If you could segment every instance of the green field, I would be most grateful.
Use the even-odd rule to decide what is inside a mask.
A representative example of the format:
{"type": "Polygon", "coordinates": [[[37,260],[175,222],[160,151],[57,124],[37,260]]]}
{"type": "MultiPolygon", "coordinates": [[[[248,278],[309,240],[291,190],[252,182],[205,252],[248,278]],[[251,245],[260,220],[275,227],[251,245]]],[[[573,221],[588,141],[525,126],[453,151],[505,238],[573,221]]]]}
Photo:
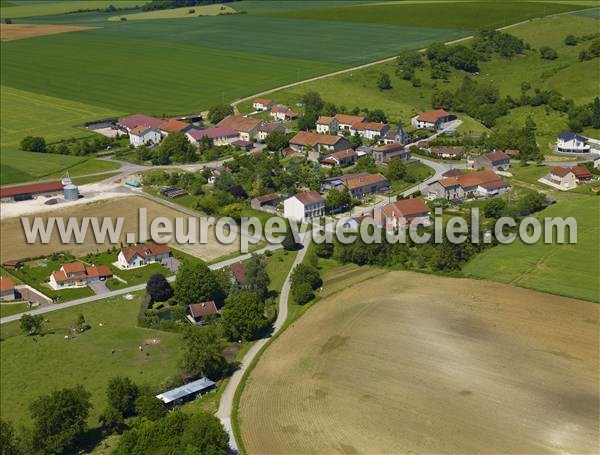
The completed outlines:
{"type": "Polygon", "coordinates": [[[14,184],[34,180],[52,179],[61,177],[67,170],[71,176],[79,176],[99,172],[103,172],[117,169],[121,166],[117,163],[99,160],[92,158],[65,155],[32,153],[19,150],[9,149],[3,149],[1,155],[0,182],[4,185],[14,184]]]}
{"type": "Polygon", "coordinates": [[[389,5],[384,4],[346,7],[339,7],[267,13],[260,13],[276,16],[282,16],[301,19],[313,19],[333,21],[417,26],[428,27],[446,27],[467,30],[474,30],[484,27],[500,27],[526,20],[547,15],[562,13],[585,8],[574,4],[567,4],[536,2],[499,2],[457,2],[453,3],[445,2],[400,2],[389,5]]]}
{"type": "Polygon", "coordinates": [[[186,17],[190,18],[195,16],[204,15],[215,15],[227,13],[233,13],[237,12],[228,5],[214,4],[216,5],[208,5],[192,7],[185,7],[151,11],[134,13],[115,16],[109,18],[110,21],[118,21],[124,18],[127,20],[138,20],[161,19],[183,18],[186,17]],[[189,12],[193,10],[193,14],[189,12]]]}
{"type": "Polygon", "coordinates": [[[0,17],[14,19],[35,16],[44,16],[68,13],[85,9],[104,9],[111,5],[116,5],[121,8],[128,8],[142,5],[150,0],[119,0],[115,2],[114,0],[79,0],[77,1],[51,1],[29,2],[8,2],[13,4],[5,5],[3,1],[0,7],[0,17]]]}
{"type": "Polygon", "coordinates": [[[1,326],[2,346],[0,352],[1,368],[1,415],[17,424],[29,422],[28,405],[36,397],[56,389],[81,384],[92,393],[91,424],[95,423],[105,406],[105,388],[108,381],[116,375],[128,376],[138,383],[159,387],[161,383],[176,372],[181,340],[178,334],[140,328],[135,325],[141,296],[127,302],[122,296],[99,301],[79,307],[68,308],[48,314],[46,326],[49,333],[34,340],[21,334],[18,321],[1,326]],[[64,339],[79,314],[83,315],[93,329],[72,339],[64,339]],[[161,341],[157,344],[146,346],[141,353],[137,347],[153,337],[161,341]]]}

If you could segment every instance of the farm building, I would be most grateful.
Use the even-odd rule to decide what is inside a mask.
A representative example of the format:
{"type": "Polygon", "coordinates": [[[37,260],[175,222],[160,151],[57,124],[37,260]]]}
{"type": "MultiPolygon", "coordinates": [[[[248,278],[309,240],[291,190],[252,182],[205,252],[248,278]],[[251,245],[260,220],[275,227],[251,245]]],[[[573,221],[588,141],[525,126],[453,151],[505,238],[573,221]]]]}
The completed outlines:
{"type": "Polygon", "coordinates": [[[168,187],[160,190],[160,194],[166,197],[171,198],[175,198],[183,196],[189,193],[185,190],[180,188],[174,187],[168,187]]]}
{"type": "Polygon", "coordinates": [[[557,138],[557,142],[556,147],[558,152],[567,153],[589,153],[591,148],[587,138],[584,137],[573,132],[565,131],[559,134],[557,138]]]}
{"type": "Polygon", "coordinates": [[[219,315],[219,312],[214,301],[207,301],[205,302],[188,305],[188,309],[187,318],[192,324],[197,325],[205,325],[210,321],[211,317],[215,317],[219,315]]]}
{"type": "Polygon", "coordinates": [[[160,130],[157,128],[151,127],[147,125],[140,125],[130,129],[129,134],[130,144],[136,147],[143,145],[153,146],[154,145],[159,144],[162,138],[160,130]]]}
{"type": "Polygon", "coordinates": [[[165,136],[170,133],[177,132],[182,132],[184,133],[189,130],[195,128],[194,126],[189,123],[185,122],[175,119],[169,119],[160,125],[159,129],[161,133],[165,136]]]}
{"type": "Polygon", "coordinates": [[[281,196],[277,193],[271,193],[265,195],[259,196],[252,198],[250,202],[251,208],[272,213],[275,213],[277,205],[281,204],[281,196]]]}
{"type": "Polygon", "coordinates": [[[294,195],[284,201],[284,216],[289,219],[300,221],[322,216],[325,216],[325,201],[317,191],[308,191],[294,195]]]}
{"type": "Polygon", "coordinates": [[[498,195],[511,189],[511,185],[504,181],[496,174],[493,171],[487,170],[475,172],[461,172],[452,176],[443,178],[428,185],[424,192],[426,193],[428,198],[443,198],[449,200],[460,200],[471,197],[488,197],[498,195]]]}
{"type": "Polygon", "coordinates": [[[155,396],[164,403],[165,407],[169,409],[194,399],[209,391],[214,389],[215,383],[207,378],[204,377],[184,385],[162,393],[155,396]]]}
{"type": "Polygon", "coordinates": [[[0,300],[5,301],[15,300],[15,289],[12,280],[9,278],[0,278],[0,300]]]}
{"type": "Polygon", "coordinates": [[[390,182],[380,173],[371,174],[367,173],[363,173],[359,174],[349,174],[340,177],[343,183],[353,197],[361,199],[376,193],[385,193],[391,190],[390,182]]]}
{"type": "Polygon", "coordinates": [[[475,157],[474,162],[474,168],[478,169],[482,168],[483,169],[496,171],[499,170],[505,170],[510,168],[510,156],[500,151],[495,151],[479,156],[475,157]]]}
{"type": "Polygon", "coordinates": [[[60,195],[63,191],[63,183],[60,181],[54,181],[52,182],[48,182],[0,188],[0,200],[9,200],[20,201],[32,199],[35,196],[41,195],[46,196],[55,196],[60,195]]]}
{"type": "Polygon", "coordinates": [[[335,117],[325,116],[320,116],[316,123],[316,129],[317,133],[324,134],[329,134],[336,135],[339,129],[339,125],[338,121],[335,117]]]}
{"type": "Polygon", "coordinates": [[[347,149],[329,155],[324,158],[321,163],[326,165],[333,166],[337,165],[341,167],[349,166],[355,163],[358,158],[358,155],[356,151],[352,149],[347,149]]]}
{"type": "Polygon", "coordinates": [[[372,149],[372,156],[376,164],[387,164],[390,160],[394,158],[398,158],[406,160],[410,159],[412,153],[408,150],[405,150],[403,145],[399,143],[388,143],[390,144],[381,145],[377,146],[372,149]]]}
{"type": "Polygon", "coordinates": [[[218,122],[217,127],[224,128],[236,131],[239,135],[239,139],[250,141],[256,137],[259,128],[263,121],[260,120],[231,115],[218,122]]]}
{"type": "Polygon", "coordinates": [[[170,248],[165,244],[159,244],[152,242],[146,244],[123,248],[118,255],[117,264],[120,268],[125,269],[144,266],[151,263],[162,263],[171,256],[170,248]]]}
{"type": "Polygon", "coordinates": [[[268,135],[274,132],[278,132],[285,133],[285,129],[284,125],[280,122],[266,122],[259,127],[257,135],[257,140],[264,141],[268,135]]]}
{"type": "Polygon", "coordinates": [[[385,136],[389,129],[389,125],[385,123],[379,122],[357,122],[350,127],[349,131],[351,135],[357,134],[362,137],[366,139],[371,140],[379,139],[385,136]]]}
{"type": "Polygon", "coordinates": [[[231,128],[219,127],[214,128],[200,129],[192,129],[187,131],[186,135],[189,141],[195,146],[199,146],[201,141],[205,137],[213,141],[213,144],[217,146],[224,146],[229,145],[239,139],[239,133],[231,128]]]}
{"type": "Polygon", "coordinates": [[[422,113],[416,117],[412,119],[412,123],[416,128],[423,129],[429,129],[438,130],[442,128],[444,124],[456,118],[454,116],[442,109],[434,109],[436,110],[427,111],[422,113]]]}
{"type": "Polygon", "coordinates": [[[270,110],[275,104],[273,100],[267,99],[258,98],[253,101],[252,107],[257,111],[263,111],[270,110]]]}
{"type": "Polygon", "coordinates": [[[129,133],[135,128],[141,125],[144,125],[155,129],[160,130],[160,126],[165,123],[165,119],[157,118],[140,114],[135,114],[128,117],[121,119],[117,122],[117,127],[129,133]]]}

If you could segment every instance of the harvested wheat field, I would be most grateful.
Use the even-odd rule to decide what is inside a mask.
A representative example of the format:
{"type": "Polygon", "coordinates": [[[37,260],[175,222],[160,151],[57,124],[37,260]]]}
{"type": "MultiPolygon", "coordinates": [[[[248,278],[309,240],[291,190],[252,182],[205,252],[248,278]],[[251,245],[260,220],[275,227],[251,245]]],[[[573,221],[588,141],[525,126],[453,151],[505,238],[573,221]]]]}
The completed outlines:
{"type": "Polygon", "coordinates": [[[52,35],[98,28],[98,27],[64,25],[36,24],[0,24],[0,41],[11,41],[25,39],[40,36],[52,35]]]}
{"type": "Polygon", "coordinates": [[[366,453],[491,454],[598,453],[599,436],[598,351],[598,308],[596,304],[483,281],[444,278],[407,272],[380,272],[377,276],[352,286],[362,278],[356,269],[348,268],[350,278],[343,287],[344,269],[334,279],[337,292],[329,293],[326,280],[324,297],[267,349],[249,378],[241,398],[239,414],[242,441],[249,454],[351,454],[366,453]]]}
{"type": "MultiPolygon", "coordinates": [[[[46,213],[41,217],[45,222],[49,216],[62,217],[66,225],[68,217],[77,217],[78,221],[85,217],[98,217],[101,225],[103,217],[111,217],[116,225],[116,217],[124,217],[120,241],[125,242],[126,233],[138,233],[138,209],[144,206],[147,210],[148,224],[156,217],[165,217],[171,220],[179,216],[187,218],[185,214],[142,197],[133,196],[97,201],[87,204],[78,205],[46,213]]],[[[48,244],[42,244],[38,241],[34,244],[27,244],[20,218],[2,219],[0,232],[1,236],[1,244],[0,255],[2,262],[7,260],[43,256],[60,251],[68,251],[78,255],[99,250],[104,250],[110,247],[108,236],[104,245],[98,245],[90,227],[82,244],[78,244],[73,241],[69,244],[65,245],[61,243],[58,233],[54,230],[51,240],[48,244]]],[[[227,245],[221,244],[215,239],[213,228],[208,231],[208,244],[172,245],[207,261],[230,254],[240,247],[235,243],[227,245]]],[[[31,224],[35,216],[29,216],[31,224]]]]}

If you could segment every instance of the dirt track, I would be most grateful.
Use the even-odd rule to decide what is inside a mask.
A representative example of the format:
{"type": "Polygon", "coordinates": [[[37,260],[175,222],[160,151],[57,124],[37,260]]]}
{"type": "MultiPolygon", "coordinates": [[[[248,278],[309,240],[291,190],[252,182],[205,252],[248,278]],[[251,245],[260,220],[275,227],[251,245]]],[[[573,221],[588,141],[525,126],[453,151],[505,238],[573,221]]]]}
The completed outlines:
{"type": "Polygon", "coordinates": [[[405,272],[380,272],[380,276],[348,288],[339,277],[333,286],[342,291],[322,300],[268,348],[251,375],[241,399],[240,415],[242,440],[249,454],[298,453],[484,453],[488,454],[597,453],[599,432],[598,351],[598,305],[483,281],[450,279],[405,272]]]}
{"type": "Polygon", "coordinates": [[[70,32],[86,30],[97,28],[97,27],[78,26],[66,25],[33,24],[0,24],[0,41],[10,41],[30,38],[40,36],[59,34],[70,32]]]}

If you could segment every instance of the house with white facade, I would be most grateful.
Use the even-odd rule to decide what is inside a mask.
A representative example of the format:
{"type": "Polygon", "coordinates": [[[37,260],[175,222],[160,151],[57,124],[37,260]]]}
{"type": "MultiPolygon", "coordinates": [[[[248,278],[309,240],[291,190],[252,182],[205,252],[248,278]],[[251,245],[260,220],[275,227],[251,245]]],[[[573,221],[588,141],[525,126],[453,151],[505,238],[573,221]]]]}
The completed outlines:
{"type": "Polygon", "coordinates": [[[411,135],[405,132],[401,124],[399,124],[395,129],[390,127],[384,135],[384,136],[379,139],[379,143],[382,144],[399,143],[405,145],[409,143],[411,139],[411,135]]]}
{"type": "Polygon", "coordinates": [[[431,225],[430,217],[431,211],[425,202],[420,198],[413,198],[411,199],[401,199],[375,210],[372,215],[378,227],[383,228],[392,232],[396,232],[401,228],[407,228],[413,223],[426,227],[431,225]]]}
{"type": "Polygon", "coordinates": [[[438,130],[442,128],[444,124],[454,119],[455,117],[449,113],[442,109],[434,109],[436,110],[427,111],[422,113],[416,117],[412,119],[413,126],[419,129],[427,129],[438,130]]]}
{"type": "Polygon", "coordinates": [[[15,290],[14,285],[11,279],[7,277],[6,278],[0,277],[0,300],[4,301],[8,301],[15,300],[16,295],[15,294],[15,290]]]}
{"type": "Polygon", "coordinates": [[[307,192],[300,193],[285,200],[284,201],[284,216],[289,219],[299,221],[306,220],[310,220],[311,218],[320,217],[325,215],[325,201],[317,191],[305,191],[307,192]]]}
{"type": "Polygon", "coordinates": [[[152,146],[160,143],[162,138],[160,130],[156,128],[150,127],[146,125],[139,125],[130,130],[129,134],[130,144],[136,147],[143,145],[152,146]]]}
{"type": "Polygon", "coordinates": [[[213,127],[215,128],[199,129],[194,129],[187,131],[186,136],[193,145],[198,146],[204,137],[211,139],[214,145],[219,146],[225,146],[231,144],[239,139],[239,134],[237,131],[223,127],[213,127]]]}
{"type": "Polygon", "coordinates": [[[50,275],[49,282],[52,289],[56,290],[68,288],[84,287],[93,282],[98,281],[103,281],[108,278],[112,277],[113,273],[109,267],[104,265],[94,266],[85,266],[82,262],[76,261],[69,263],[63,264],[59,270],[54,272],[50,275]]]}
{"type": "Polygon", "coordinates": [[[358,122],[351,126],[349,131],[351,135],[357,134],[362,137],[369,140],[381,139],[386,134],[389,129],[389,125],[385,123],[379,122],[358,122]]]}
{"type": "Polygon", "coordinates": [[[593,176],[591,172],[586,168],[582,166],[564,167],[557,166],[552,168],[549,173],[540,179],[539,180],[540,182],[558,189],[565,191],[575,188],[580,184],[586,183],[592,180],[593,176]]]}
{"type": "Polygon", "coordinates": [[[275,120],[282,121],[286,121],[293,120],[298,118],[298,114],[287,106],[283,105],[276,105],[271,108],[270,114],[275,120]]]}
{"type": "Polygon", "coordinates": [[[473,172],[463,172],[458,170],[454,170],[445,174],[442,179],[433,182],[425,188],[424,192],[429,199],[442,198],[449,200],[459,200],[476,197],[489,197],[501,194],[511,189],[511,185],[503,181],[502,178],[492,171],[488,170],[473,172]]]}
{"type": "Polygon", "coordinates": [[[254,100],[252,105],[255,111],[266,111],[271,109],[275,104],[273,100],[259,98],[254,100]]]}
{"type": "Polygon", "coordinates": [[[361,116],[344,114],[337,114],[333,117],[337,120],[338,126],[338,134],[345,134],[343,133],[349,134],[351,129],[355,124],[360,123],[365,121],[365,118],[361,116]]]}
{"type": "Polygon", "coordinates": [[[339,130],[339,125],[338,121],[335,117],[325,116],[320,116],[316,123],[316,129],[317,133],[324,134],[336,135],[339,130]]]}
{"type": "Polygon", "coordinates": [[[259,127],[256,138],[260,141],[265,141],[268,135],[274,132],[278,132],[285,133],[286,130],[284,125],[280,122],[267,122],[269,123],[264,123],[259,127]]]}
{"type": "Polygon", "coordinates": [[[151,263],[164,263],[171,255],[169,247],[165,244],[159,244],[153,242],[124,248],[118,254],[117,262],[115,265],[122,269],[127,269],[145,266],[151,263]]]}
{"type": "Polygon", "coordinates": [[[501,151],[494,151],[489,153],[475,157],[474,162],[474,168],[478,169],[479,168],[496,171],[501,170],[506,170],[510,168],[510,156],[501,151]]]}
{"type": "Polygon", "coordinates": [[[567,153],[590,153],[590,146],[586,138],[573,132],[565,131],[559,134],[557,138],[557,142],[556,147],[558,152],[567,153]]]}
{"type": "Polygon", "coordinates": [[[296,152],[300,153],[308,151],[308,158],[313,161],[320,161],[320,154],[331,153],[351,148],[352,144],[348,140],[343,137],[316,133],[305,131],[300,131],[289,141],[290,148],[296,152]]]}
{"type": "Polygon", "coordinates": [[[261,120],[232,115],[226,117],[217,124],[217,127],[226,128],[238,132],[240,140],[247,141],[253,141],[257,135],[259,128],[263,122],[261,120]]]}

